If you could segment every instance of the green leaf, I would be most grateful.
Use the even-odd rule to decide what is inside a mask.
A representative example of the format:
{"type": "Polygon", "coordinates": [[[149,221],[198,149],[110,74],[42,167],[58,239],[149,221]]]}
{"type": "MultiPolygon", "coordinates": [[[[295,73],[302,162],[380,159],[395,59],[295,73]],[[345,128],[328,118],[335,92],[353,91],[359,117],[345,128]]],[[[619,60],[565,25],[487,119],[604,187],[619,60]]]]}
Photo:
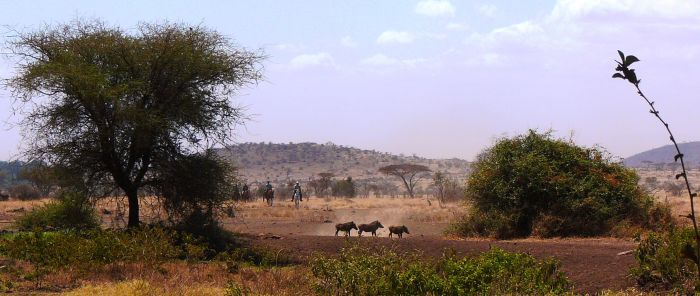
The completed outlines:
{"type": "Polygon", "coordinates": [[[619,54],[621,58],[621,62],[624,62],[625,61],[625,57],[624,53],[619,50],[618,49],[618,54],[619,54]]]}
{"type": "Polygon", "coordinates": [[[620,78],[625,79],[625,77],[620,73],[616,73],[614,74],[613,74],[612,78],[620,78]]]}
{"type": "Polygon", "coordinates": [[[630,66],[632,63],[640,61],[638,58],[632,55],[626,57],[624,65],[625,64],[626,66],[630,66]]]}

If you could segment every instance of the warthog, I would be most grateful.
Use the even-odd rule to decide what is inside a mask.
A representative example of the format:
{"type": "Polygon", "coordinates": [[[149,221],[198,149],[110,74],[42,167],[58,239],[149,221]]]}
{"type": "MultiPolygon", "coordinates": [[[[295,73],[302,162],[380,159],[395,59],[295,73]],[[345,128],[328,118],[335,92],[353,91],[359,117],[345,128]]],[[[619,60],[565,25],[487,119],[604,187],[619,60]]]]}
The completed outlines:
{"type": "Polygon", "coordinates": [[[341,231],[345,232],[345,236],[350,236],[351,234],[351,230],[353,229],[357,230],[358,229],[354,221],[349,222],[337,224],[335,225],[336,229],[335,236],[337,236],[339,231],[341,231]]]}
{"type": "Polygon", "coordinates": [[[402,235],[403,233],[410,234],[409,230],[408,229],[405,225],[400,225],[402,226],[390,226],[389,228],[390,234],[389,232],[389,237],[392,237],[392,234],[397,234],[399,238],[402,238],[402,235]]]}
{"type": "Polygon", "coordinates": [[[378,221],[376,220],[368,224],[362,224],[358,225],[358,231],[360,238],[362,234],[362,232],[371,232],[372,236],[376,236],[376,232],[378,228],[384,228],[384,226],[378,221]]]}

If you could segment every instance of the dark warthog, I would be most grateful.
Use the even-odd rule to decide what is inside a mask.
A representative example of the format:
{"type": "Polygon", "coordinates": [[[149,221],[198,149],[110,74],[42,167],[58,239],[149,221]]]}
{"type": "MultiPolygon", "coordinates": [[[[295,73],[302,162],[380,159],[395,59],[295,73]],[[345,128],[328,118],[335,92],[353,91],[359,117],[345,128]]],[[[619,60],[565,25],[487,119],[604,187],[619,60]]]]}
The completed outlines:
{"type": "Polygon", "coordinates": [[[350,236],[351,234],[351,230],[353,229],[357,230],[358,229],[354,221],[349,222],[337,224],[335,225],[336,229],[335,236],[337,236],[339,231],[341,231],[345,232],[345,236],[350,236]]]}
{"type": "Polygon", "coordinates": [[[362,224],[358,225],[358,231],[360,238],[362,234],[362,232],[371,232],[372,236],[376,236],[376,232],[378,228],[384,228],[384,226],[378,221],[376,220],[368,224],[362,224]]]}
{"type": "Polygon", "coordinates": [[[399,238],[402,238],[402,235],[403,233],[410,234],[409,230],[408,229],[405,225],[400,225],[402,226],[390,226],[389,228],[390,234],[389,232],[389,237],[392,237],[392,234],[397,234],[399,238]]]}

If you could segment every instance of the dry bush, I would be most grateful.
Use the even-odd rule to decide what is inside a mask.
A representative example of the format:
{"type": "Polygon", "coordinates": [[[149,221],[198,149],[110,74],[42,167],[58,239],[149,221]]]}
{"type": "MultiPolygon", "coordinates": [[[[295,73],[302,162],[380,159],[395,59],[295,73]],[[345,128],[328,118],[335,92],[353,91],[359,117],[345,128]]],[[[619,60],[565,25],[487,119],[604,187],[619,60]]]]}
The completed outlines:
{"type": "Polygon", "coordinates": [[[219,287],[208,287],[204,286],[184,287],[177,289],[168,291],[162,288],[154,286],[143,280],[133,280],[117,283],[109,283],[94,285],[87,285],[70,292],[64,293],[65,296],[90,296],[94,295],[113,296],[166,296],[170,295],[177,296],[191,295],[212,296],[224,294],[224,289],[219,287]]]}
{"type": "Polygon", "coordinates": [[[18,184],[10,187],[9,191],[12,198],[20,200],[34,200],[42,198],[40,191],[35,188],[29,184],[21,183],[23,184],[18,184]]]}

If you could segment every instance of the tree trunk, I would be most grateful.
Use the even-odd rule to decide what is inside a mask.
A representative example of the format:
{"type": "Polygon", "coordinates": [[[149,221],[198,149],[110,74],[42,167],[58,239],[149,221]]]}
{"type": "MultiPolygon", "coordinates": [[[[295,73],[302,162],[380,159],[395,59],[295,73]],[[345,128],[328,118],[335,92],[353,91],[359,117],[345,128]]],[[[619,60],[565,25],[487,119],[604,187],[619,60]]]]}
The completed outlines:
{"type": "Polygon", "coordinates": [[[135,228],[140,225],[139,214],[139,209],[138,190],[130,190],[125,193],[127,194],[129,206],[128,228],[135,228]]]}

